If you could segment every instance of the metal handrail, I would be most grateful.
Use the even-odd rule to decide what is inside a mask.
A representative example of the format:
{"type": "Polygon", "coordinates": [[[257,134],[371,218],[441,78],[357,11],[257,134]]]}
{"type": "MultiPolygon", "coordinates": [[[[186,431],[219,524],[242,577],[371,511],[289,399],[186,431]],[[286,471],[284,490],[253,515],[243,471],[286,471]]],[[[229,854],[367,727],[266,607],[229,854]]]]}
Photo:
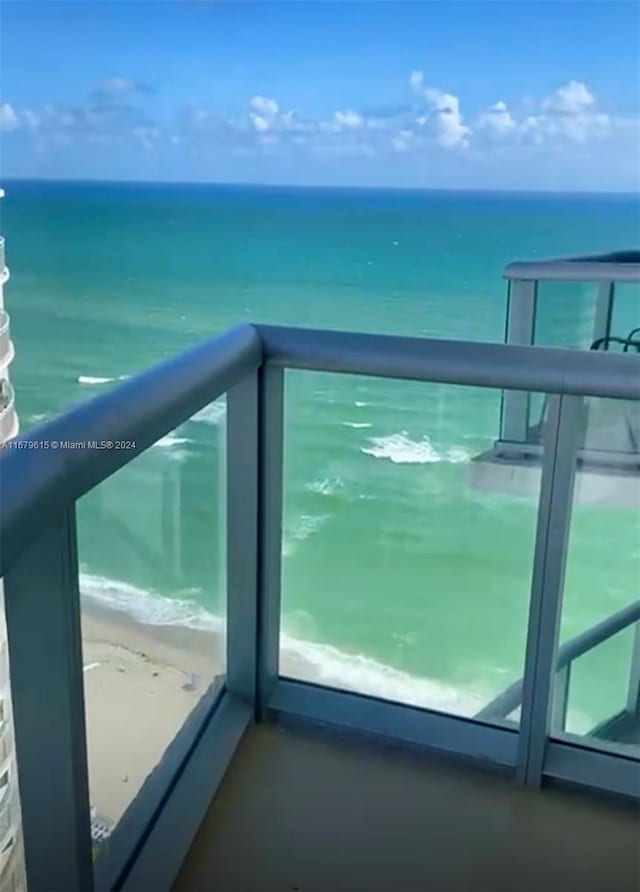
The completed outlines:
{"type": "Polygon", "coordinates": [[[619,354],[463,341],[417,338],[259,325],[257,329],[261,337],[267,364],[279,367],[342,373],[535,392],[640,400],[640,358],[634,354],[619,354]]]}
{"type": "Polygon", "coordinates": [[[519,261],[508,264],[503,273],[504,278],[510,280],[538,281],[611,282],[640,282],[640,251],[629,250],[614,252],[609,254],[564,258],[543,259],[536,261],[519,261]]]}
{"type": "MultiPolygon", "coordinates": [[[[584,654],[598,646],[634,623],[640,620],[640,599],[608,617],[566,642],[558,650],[556,665],[556,675],[584,654]]],[[[477,719],[490,720],[498,718],[504,718],[520,706],[522,702],[524,679],[519,679],[507,688],[475,715],[477,719]]]]}
{"type": "Polygon", "coordinates": [[[241,324],[128,380],[119,386],[18,437],[0,459],[0,576],[43,527],[46,519],[86,493],[263,363],[274,366],[505,389],[632,399],[640,399],[640,357],[635,355],[574,351],[558,349],[265,326],[241,324]],[[131,444],[131,448],[107,449],[67,448],[63,445],[89,442],[131,444]],[[29,448],[29,443],[57,444],[55,448],[29,448]]]}
{"type": "Polygon", "coordinates": [[[4,574],[24,548],[34,541],[52,517],[135,458],[154,443],[260,366],[262,362],[262,347],[256,330],[247,324],[233,328],[132,378],[105,394],[83,403],[20,436],[0,453],[0,577],[4,574]],[[106,444],[93,449],[88,443],[106,444]]]}

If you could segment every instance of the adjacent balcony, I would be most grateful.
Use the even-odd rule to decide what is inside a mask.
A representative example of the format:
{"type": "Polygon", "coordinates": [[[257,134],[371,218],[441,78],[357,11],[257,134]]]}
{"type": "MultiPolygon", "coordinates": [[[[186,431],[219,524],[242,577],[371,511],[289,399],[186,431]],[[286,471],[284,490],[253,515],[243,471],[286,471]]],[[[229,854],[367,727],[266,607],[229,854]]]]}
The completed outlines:
{"type": "Polygon", "coordinates": [[[9,270],[5,263],[5,241],[4,237],[0,236],[0,288],[9,278],[9,270]]]}
{"type": "Polygon", "coordinates": [[[0,370],[4,369],[10,364],[14,357],[14,349],[10,335],[10,319],[8,314],[4,310],[0,309],[0,370]]]}
{"type": "MultiPolygon", "coordinates": [[[[23,435],[0,459],[0,573],[3,577],[25,860],[29,889],[636,889],[639,877],[633,802],[640,798],[640,606],[625,573],[637,530],[637,511],[604,499],[584,505],[576,481],[584,466],[580,452],[604,408],[635,412],[640,401],[640,357],[635,352],[539,348],[242,325],[23,435]],[[375,618],[392,625],[394,606],[411,584],[415,628],[429,626],[433,665],[445,661],[462,672],[465,652],[457,634],[462,629],[477,629],[481,661],[494,652],[506,661],[485,686],[475,683],[468,663],[455,695],[444,698],[441,686],[383,672],[385,689],[331,651],[333,662],[316,661],[318,643],[307,633],[306,647],[282,626],[285,601],[297,581],[283,565],[283,550],[294,547],[309,528],[286,535],[287,461],[296,461],[288,416],[306,425],[303,399],[291,408],[299,375],[360,376],[392,400],[395,382],[409,382],[414,403],[430,400],[446,417],[463,420],[471,403],[484,423],[468,440],[471,460],[439,463],[451,494],[443,504],[433,476],[418,493],[396,488],[395,509],[415,518],[411,542],[382,537],[373,544],[358,539],[358,519],[377,511],[365,496],[352,507],[349,525],[335,533],[335,548],[348,541],[350,566],[317,561],[318,599],[339,591],[346,621],[355,629],[375,618]],[[143,594],[135,572],[185,591],[206,582],[192,577],[194,511],[210,527],[200,566],[218,594],[215,623],[170,627],[125,621],[85,598],[88,586],[104,596],[108,582],[94,574],[89,580],[83,564],[106,542],[134,581],[119,589],[118,597],[140,606],[143,594]],[[500,405],[512,394],[533,395],[544,408],[540,428],[536,483],[527,492],[490,494],[477,486],[473,464],[500,437],[500,405]],[[581,555],[575,549],[575,530],[586,530],[596,544],[607,530],[613,603],[619,605],[587,628],[577,627],[572,609],[580,597],[581,555]],[[358,586],[359,568],[392,566],[398,583],[383,606],[358,586]],[[514,619],[508,642],[483,623],[488,598],[514,619]],[[190,448],[183,428],[196,417],[226,421],[206,428],[201,448],[190,448]],[[404,571],[404,549],[421,549],[425,574],[417,581],[404,571]],[[491,567],[489,586],[465,570],[465,554],[491,567]],[[183,461],[161,465],[157,457],[168,441],[184,448],[183,461]],[[449,609],[433,609],[435,585],[449,593],[449,609]],[[442,547],[444,528],[457,535],[458,547],[452,554],[442,547]],[[153,530],[138,506],[155,505],[153,530]],[[611,799],[595,808],[586,793],[611,799]],[[87,536],[87,517],[101,535],[87,536]],[[135,478],[128,473],[137,464],[146,471],[135,478]]],[[[388,455],[389,443],[374,442],[368,452],[388,455]]],[[[330,494],[327,481],[318,481],[317,498],[330,494]]],[[[396,486],[393,460],[382,466],[396,486]]],[[[193,620],[185,595],[180,608],[193,620]]]]}
{"type": "Polygon", "coordinates": [[[10,383],[5,379],[0,379],[0,444],[15,437],[18,432],[18,418],[15,409],[15,397],[13,389],[10,383]]]}

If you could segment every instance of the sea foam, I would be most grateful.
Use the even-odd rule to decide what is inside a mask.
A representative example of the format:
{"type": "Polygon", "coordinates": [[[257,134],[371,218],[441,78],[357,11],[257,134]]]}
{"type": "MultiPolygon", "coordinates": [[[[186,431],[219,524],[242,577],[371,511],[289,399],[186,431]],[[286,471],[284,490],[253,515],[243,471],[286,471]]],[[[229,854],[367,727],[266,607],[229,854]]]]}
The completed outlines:
{"type": "Polygon", "coordinates": [[[219,425],[226,417],[226,403],[214,402],[209,404],[192,416],[191,421],[195,422],[204,423],[213,426],[219,425]]]}
{"type": "Polygon", "coordinates": [[[77,382],[84,385],[99,385],[113,382],[117,380],[125,380],[129,377],[126,375],[122,375],[114,377],[103,377],[95,376],[81,375],[77,378],[77,382]]]}
{"type": "MultiPolygon", "coordinates": [[[[474,715],[487,701],[492,694],[461,690],[450,684],[413,675],[360,654],[347,653],[331,645],[299,639],[284,632],[281,637],[282,651],[282,669],[298,678],[319,684],[379,697],[388,700],[429,707],[462,715],[474,715]]],[[[128,583],[82,571],[79,576],[81,595],[106,607],[125,613],[140,623],[159,626],[173,625],[207,631],[218,632],[224,630],[224,620],[203,608],[190,597],[170,598],[128,583]]],[[[181,594],[198,594],[195,589],[181,594]]]]}
{"type": "MultiPolygon", "coordinates": [[[[81,571],[79,578],[80,593],[106,607],[124,612],[139,622],[150,625],[173,625],[209,631],[218,631],[222,626],[222,620],[204,609],[191,598],[167,598],[152,590],[144,589],[123,581],[81,571]]],[[[189,594],[199,593],[192,589],[189,594]]]]}
{"type": "Polygon", "coordinates": [[[188,438],[178,436],[173,433],[169,433],[157,441],[153,445],[154,447],[169,448],[191,442],[188,438]]]}
{"type": "Polygon", "coordinates": [[[464,463],[470,460],[469,452],[460,447],[452,447],[442,452],[438,451],[432,444],[429,438],[425,436],[420,440],[411,440],[406,431],[382,437],[373,437],[369,439],[370,446],[361,448],[361,452],[376,458],[385,459],[397,464],[425,464],[442,462],[455,463],[464,463]]]}
{"type": "Polygon", "coordinates": [[[305,487],[310,491],[323,495],[332,495],[343,488],[344,484],[341,478],[337,476],[327,477],[312,482],[305,487]]]}

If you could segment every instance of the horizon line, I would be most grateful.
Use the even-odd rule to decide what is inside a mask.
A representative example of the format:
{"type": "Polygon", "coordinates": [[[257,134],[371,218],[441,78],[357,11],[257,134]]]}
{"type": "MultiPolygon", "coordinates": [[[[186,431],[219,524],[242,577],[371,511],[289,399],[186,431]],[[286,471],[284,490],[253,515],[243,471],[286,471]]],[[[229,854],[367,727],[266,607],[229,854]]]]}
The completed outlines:
{"type": "Polygon", "coordinates": [[[591,190],[573,189],[565,190],[493,187],[483,186],[463,187],[412,186],[368,185],[268,183],[240,181],[176,180],[147,180],[131,179],[47,177],[14,176],[1,178],[3,183],[51,183],[100,185],[179,186],[279,189],[332,191],[378,191],[395,192],[513,194],[538,195],[633,196],[640,200],[640,190],[591,190]]]}

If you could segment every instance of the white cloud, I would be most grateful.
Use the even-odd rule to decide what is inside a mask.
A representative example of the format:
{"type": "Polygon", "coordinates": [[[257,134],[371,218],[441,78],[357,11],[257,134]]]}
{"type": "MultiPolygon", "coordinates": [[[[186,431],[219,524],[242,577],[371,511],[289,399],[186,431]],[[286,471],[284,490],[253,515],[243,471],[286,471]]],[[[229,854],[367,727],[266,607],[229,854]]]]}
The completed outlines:
{"type": "Polygon", "coordinates": [[[545,99],[542,104],[543,109],[555,112],[570,114],[578,114],[583,112],[595,103],[595,99],[583,82],[572,80],[566,85],[557,89],[553,94],[545,99]]]}
{"type": "Polygon", "coordinates": [[[400,152],[406,152],[415,146],[415,135],[412,130],[402,129],[391,139],[391,144],[395,151],[400,152]]]}
{"type": "Polygon", "coordinates": [[[139,140],[140,143],[146,151],[151,151],[161,136],[160,130],[154,126],[140,126],[134,128],[132,132],[134,137],[139,140]]]}
{"type": "Polygon", "coordinates": [[[255,129],[259,133],[263,134],[276,126],[278,122],[279,112],[279,106],[275,99],[257,95],[249,101],[250,110],[249,115],[255,129]]]}
{"type": "Polygon", "coordinates": [[[463,147],[468,145],[472,130],[464,123],[460,108],[459,98],[454,95],[426,85],[423,72],[417,70],[412,72],[409,78],[409,84],[414,94],[426,103],[428,115],[422,114],[415,120],[421,126],[432,124],[436,140],[442,147],[451,148],[458,146],[463,147]]]}
{"type": "Polygon", "coordinates": [[[0,105],[0,130],[5,131],[11,131],[17,129],[20,125],[18,116],[11,105],[3,101],[0,105]]]}
{"type": "Polygon", "coordinates": [[[357,129],[363,126],[364,122],[364,119],[361,115],[350,109],[343,111],[336,111],[334,115],[334,123],[339,130],[346,129],[357,129]]]}
{"type": "Polygon", "coordinates": [[[460,110],[458,97],[435,89],[425,88],[425,98],[431,103],[435,117],[435,125],[437,141],[444,147],[464,146],[468,145],[468,138],[471,134],[471,129],[464,124],[460,110]]]}
{"type": "Polygon", "coordinates": [[[279,105],[274,99],[257,95],[251,99],[249,104],[252,110],[267,117],[272,117],[278,114],[279,110],[279,105]]]}
{"type": "Polygon", "coordinates": [[[481,114],[478,120],[478,128],[486,132],[490,135],[500,138],[506,137],[514,132],[517,128],[517,124],[507,107],[505,101],[498,101],[487,111],[481,114]]]}
{"type": "MultiPolygon", "coordinates": [[[[587,85],[574,79],[538,100],[500,101],[475,113],[472,124],[463,116],[459,96],[428,84],[422,71],[411,72],[408,81],[413,98],[404,104],[366,111],[347,104],[325,115],[304,116],[297,110],[285,110],[277,99],[259,94],[252,96],[244,107],[231,112],[194,104],[185,106],[175,119],[157,122],[135,103],[136,82],[116,77],[102,83],[100,97],[93,91],[76,105],[23,109],[0,103],[0,130],[18,130],[30,134],[39,152],[70,143],[107,144],[117,147],[136,146],[138,154],[165,145],[192,147],[204,156],[212,150],[254,156],[259,152],[275,154],[302,153],[326,157],[351,156],[369,157],[393,153],[418,153],[425,159],[440,146],[452,153],[475,143],[477,157],[489,155],[494,144],[502,154],[524,153],[538,146],[560,150],[569,158],[590,152],[590,141],[607,138],[607,147],[638,145],[637,132],[638,118],[609,116],[601,108],[587,85]]],[[[441,152],[432,158],[442,160],[441,152]]]]}
{"type": "Polygon", "coordinates": [[[270,120],[260,115],[251,112],[251,116],[255,129],[259,132],[264,132],[268,131],[272,123],[270,120]]]}
{"type": "Polygon", "coordinates": [[[597,110],[596,99],[584,83],[572,80],[568,84],[557,89],[554,93],[542,100],[540,113],[528,116],[523,122],[520,129],[524,138],[539,144],[549,141],[567,140],[574,142],[584,143],[591,139],[600,139],[610,131],[613,122],[607,114],[597,110]]]}

